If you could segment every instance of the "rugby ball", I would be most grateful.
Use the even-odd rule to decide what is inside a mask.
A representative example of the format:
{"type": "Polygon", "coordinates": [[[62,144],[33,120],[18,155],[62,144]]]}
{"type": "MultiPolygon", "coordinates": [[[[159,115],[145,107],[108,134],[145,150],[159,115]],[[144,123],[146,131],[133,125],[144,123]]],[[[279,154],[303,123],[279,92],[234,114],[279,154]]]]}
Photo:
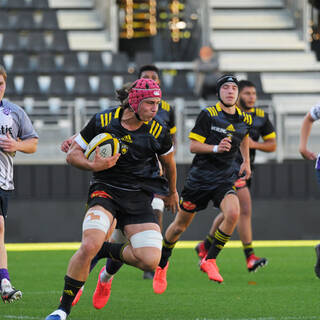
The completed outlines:
{"type": "Polygon", "coordinates": [[[116,137],[109,133],[101,133],[96,136],[91,140],[86,149],[84,153],[86,158],[90,161],[94,161],[93,160],[95,156],[96,148],[98,145],[100,149],[100,155],[105,158],[110,157],[120,152],[120,143],[118,139],[116,137]]]}

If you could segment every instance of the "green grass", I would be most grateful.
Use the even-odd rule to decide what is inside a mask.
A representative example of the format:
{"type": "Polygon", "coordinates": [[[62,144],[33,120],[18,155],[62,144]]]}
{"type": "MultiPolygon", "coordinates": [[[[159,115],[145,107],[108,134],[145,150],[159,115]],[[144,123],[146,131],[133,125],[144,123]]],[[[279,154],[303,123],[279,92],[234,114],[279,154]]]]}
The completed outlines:
{"type": "MultiPolygon", "coordinates": [[[[73,309],[69,319],[74,320],[122,319],[147,320],[153,319],[166,320],[207,320],[248,319],[271,320],[275,319],[292,320],[320,319],[320,281],[314,274],[315,253],[313,247],[293,247],[289,248],[257,248],[257,255],[268,257],[269,263],[264,269],[260,269],[257,273],[248,273],[245,266],[242,249],[226,248],[218,258],[218,264],[224,280],[223,285],[209,281],[206,274],[199,271],[196,255],[192,249],[176,249],[173,254],[168,272],[168,290],[162,295],[153,294],[151,280],[142,280],[142,271],[126,266],[120,271],[113,282],[111,298],[103,310],[94,310],[91,300],[102,261],[90,276],[83,295],[77,305],[73,309]]],[[[23,299],[13,304],[0,305],[0,319],[42,319],[56,308],[63,286],[63,279],[72,251],[36,251],[34,252],[9,252],[9,268],[14,285],[23,291],[23,299]]]]}

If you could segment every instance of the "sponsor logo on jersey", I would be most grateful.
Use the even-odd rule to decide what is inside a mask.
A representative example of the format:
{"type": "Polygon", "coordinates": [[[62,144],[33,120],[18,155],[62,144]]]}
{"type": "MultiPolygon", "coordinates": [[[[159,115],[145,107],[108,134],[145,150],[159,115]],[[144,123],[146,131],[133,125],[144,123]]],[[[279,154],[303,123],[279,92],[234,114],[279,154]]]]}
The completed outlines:
{"type": "Polygon", "coordinates": [[[127,135],[123,137],[122,136],[121,140],[127,142],[128,143],[132,143],[133,142],[131,136],[129,135],[127,135]]]}
{"type": "Polygon", "coordinates": [[[128,147],[125,143],[121,143],[121,146],[120,151],[122,155],[126,154],[128,151],[128,147]]]}
{"type": "Polygon", "coordinates": [[[213,127],[212,125],[211,130],[226,134],[227,134],[227,129],[222,128],[214,126],[213,127]]]}
{"type": "Polygon", "coordinates": [[[235,132],[235,129],[233,125],[231,124],[225,129],[229,131],[235,132]]]}

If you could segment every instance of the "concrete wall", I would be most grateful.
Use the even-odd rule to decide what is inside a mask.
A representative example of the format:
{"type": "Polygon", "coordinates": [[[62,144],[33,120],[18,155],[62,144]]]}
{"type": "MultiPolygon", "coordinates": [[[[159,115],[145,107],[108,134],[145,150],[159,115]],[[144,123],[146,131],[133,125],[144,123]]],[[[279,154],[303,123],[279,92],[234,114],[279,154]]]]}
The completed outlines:
{"type": "MultiPolygon", "coordinates": [[[[18,165],[15,169],[16,192],[9,204],[9,215],[6,227],[6,242],[40,242],[63,241],[80,241],[82,220],[85,210],[85,204],[90,173],[73,168],[66,165],[18,165]]],[[[272,163],[261,165],[257,165],[253,179],[252,191],[253,199],[253,227],[254,239],[258,240],[279,239],[320,239],[320,195],[314,174],[313,163],[305,161],[288,161],[281,164],[272,163]]],[[[218,211],[211,206],[205,210],[198,213],[190,227],[184,234],[182,240],[198,240],[205,236],[212,221],[218,211]]],[[[188,170],[188,165],[178,165],[178,190],[182,189],[184,178],[188,170]]],[[[165,227],[172,221],[173,217],[172,213],[165,213],[164,222],[165,227]]],[[[232,239],[238,239],[236,232],[232,239]]]]}

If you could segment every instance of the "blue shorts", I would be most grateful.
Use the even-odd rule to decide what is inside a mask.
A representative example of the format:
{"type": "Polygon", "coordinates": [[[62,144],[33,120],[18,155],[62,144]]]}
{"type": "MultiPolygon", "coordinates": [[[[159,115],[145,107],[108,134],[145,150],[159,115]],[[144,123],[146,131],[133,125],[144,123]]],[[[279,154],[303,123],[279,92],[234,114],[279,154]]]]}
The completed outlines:
{"type": "Polygon", "coordinates": [[[11,196],[13,191],[11,190],[4,190],[0,188],[0,215],[1,213],[4,218],[7,218],[8,204],[9,199],[11,196]]]}

